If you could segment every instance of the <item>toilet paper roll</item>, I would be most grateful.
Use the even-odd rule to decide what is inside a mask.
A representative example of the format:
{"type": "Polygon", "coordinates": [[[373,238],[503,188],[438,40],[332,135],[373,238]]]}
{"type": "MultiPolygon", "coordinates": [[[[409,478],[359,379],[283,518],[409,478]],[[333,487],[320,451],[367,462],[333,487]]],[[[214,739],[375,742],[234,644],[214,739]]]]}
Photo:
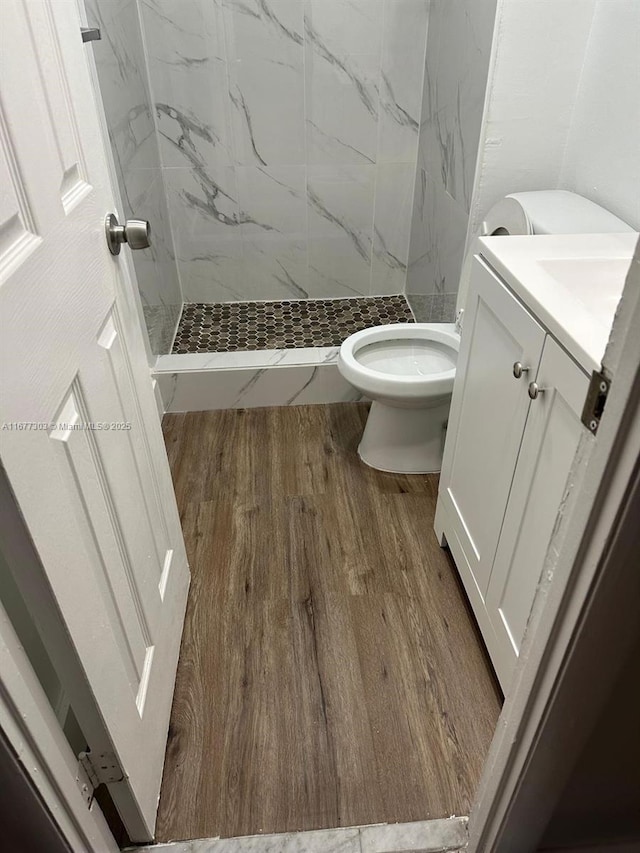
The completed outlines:
{"type": "Polygon", "coordinates": [[[507,195],[492,207],[482,221],[469,243],[469,248],[466,254],[462,268],[457,303],[457,315],[464,307],[469,287],[474,256],[479,250],[478,242],[481,237],[496,235],[524,235],[531,234],[533,230],[528,216],[518,199],[507,195]]]}

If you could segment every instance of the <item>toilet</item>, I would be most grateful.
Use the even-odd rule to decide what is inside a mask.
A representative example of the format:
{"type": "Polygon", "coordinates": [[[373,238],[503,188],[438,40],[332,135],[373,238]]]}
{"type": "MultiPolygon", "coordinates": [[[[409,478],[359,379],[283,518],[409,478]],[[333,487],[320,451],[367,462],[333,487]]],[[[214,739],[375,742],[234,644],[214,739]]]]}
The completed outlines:
{"type": "MultiPolygon", "coordinates": [[[[343,377],[365,396],[373,401],[358,451],[361,460],[370,467],[386,472],[410,474],[436,473],[441,470],[446,426],[455,377],[460,338],[458,323],[402,323],[367,328],[348,337],[342,344],[338,360],[338,368],[343,377]]],[[[462,313],[478,238],[483,236],[594,233],[624,233],[632,230],[627,224],[591,201],[568,191],[535,191],[510,194],[497,203],[489,212],[471,243],[462,271],[458,296],[458,319],[462,313]]]]}

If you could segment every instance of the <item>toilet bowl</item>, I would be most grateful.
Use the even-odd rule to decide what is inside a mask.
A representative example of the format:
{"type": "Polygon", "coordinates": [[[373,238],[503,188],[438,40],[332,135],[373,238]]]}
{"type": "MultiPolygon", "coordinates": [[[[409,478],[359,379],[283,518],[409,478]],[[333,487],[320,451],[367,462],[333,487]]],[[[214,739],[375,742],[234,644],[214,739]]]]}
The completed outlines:
{"type": "Polygon", "coordinates": [[[403,323],[369,328],[349,336],[341,346],[337,367],[343,377],[373,401],[358,453],[363,462],[376,469],[389,472],[413,474],[438,472],[441,467],[445,431],[455,376],[459,339],[454,324],[403,323]]]}
{"type": "MultiPolygon", "coordinates": [[[[380,470],[399,473],[436,473],[441,469],[445,431],[455,377],[459,337],[457,325],[442,323],[418,323],[380,326],[363,330],[347,338],[341,348],[337,367],[343,376],[373,402],[358,452],[364,463],[380,470]]],[[[552,190],[513,193],[500,200],[487,214],[475,234],[471,237],[459,281],[457,307],[457,324],[462,322],[474,255],[480,250],[478,242],[481,236],[592,233],[623,233],[631,230],[630,226],[588,199],[567,191],[552,190]]]]}

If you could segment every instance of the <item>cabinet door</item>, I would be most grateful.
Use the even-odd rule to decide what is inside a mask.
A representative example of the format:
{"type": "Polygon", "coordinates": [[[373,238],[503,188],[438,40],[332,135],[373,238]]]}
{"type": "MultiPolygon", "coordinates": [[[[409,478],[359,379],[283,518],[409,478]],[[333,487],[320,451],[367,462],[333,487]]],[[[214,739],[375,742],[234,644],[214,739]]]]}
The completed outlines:
{"type": "Polygon", "coordinates": [[[488,589],[486,606],[495,634],[496,649],[490,648],[491,657],[504,690],[508,688],[524,634],[556,519],[580,437],[583,432],[580,416],[589,384],[588,377],[552,338],[547,337],[536,381],[543,392],[532,402],[488,589]]]}
{"type": "Polygon", "coordinates": [[[439,512],[436,517],[436,529],[441,519],[447,519],[442,527],[483,633],[488,628],[482,610],[530,403],[527,391],[528,382],[535,374],[541,356],[545,335],[544,330],[486,264],[478,256],[475,260],[467,303],[439,492],[439,512]],[[513,368],[516,361],[531,369],[519,379],[514,379],[513,368]]]}

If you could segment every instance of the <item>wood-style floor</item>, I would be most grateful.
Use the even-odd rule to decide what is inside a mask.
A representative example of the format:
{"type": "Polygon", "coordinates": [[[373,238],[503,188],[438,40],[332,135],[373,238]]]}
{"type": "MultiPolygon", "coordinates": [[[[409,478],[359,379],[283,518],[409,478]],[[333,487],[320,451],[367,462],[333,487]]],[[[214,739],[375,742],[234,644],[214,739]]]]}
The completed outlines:
{"type": "Polygon", "coordinates": [[[501,698],[451,559],[438,545],[432,529],[438,478],[381,474],[365,467],[355,453],[367,414],[364,404],[224,411],[165,416],[164,429],[191,565],[192,582],[172,715],[157,828],[157,840],[238,835],[425,819],[468,813],[501,706],[501,698]]]}

